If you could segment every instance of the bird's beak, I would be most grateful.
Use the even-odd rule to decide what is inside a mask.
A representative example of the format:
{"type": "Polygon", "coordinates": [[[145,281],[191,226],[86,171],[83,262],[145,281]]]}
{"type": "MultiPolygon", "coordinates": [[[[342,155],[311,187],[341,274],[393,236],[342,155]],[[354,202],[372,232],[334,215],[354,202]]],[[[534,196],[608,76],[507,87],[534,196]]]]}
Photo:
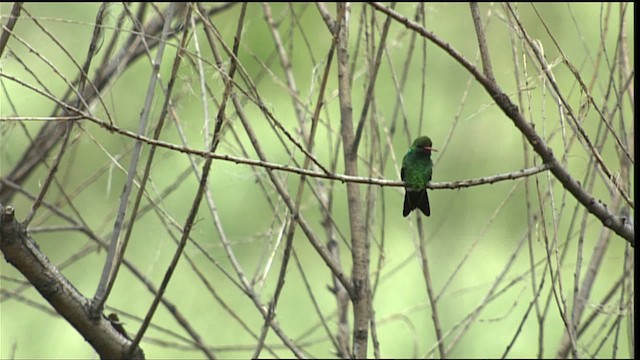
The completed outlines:
{"type": "Polygon", "coordinates": [[[430,147],[424,147],[425,150],[432,151],[438,151],[437,149],[430,147]]]}

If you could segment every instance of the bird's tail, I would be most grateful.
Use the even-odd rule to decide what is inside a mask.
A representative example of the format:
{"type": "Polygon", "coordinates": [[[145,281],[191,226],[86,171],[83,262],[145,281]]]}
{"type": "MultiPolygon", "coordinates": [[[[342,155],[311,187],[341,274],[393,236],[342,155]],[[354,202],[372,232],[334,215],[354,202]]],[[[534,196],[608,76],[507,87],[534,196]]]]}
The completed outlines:
{"type": "Polygon", "coordinates": [[[430,216],[430,207],[427,193],[426,189],[422,189],[416,190],[407,189],[405,193],[403,212],[404,217],[408,216],[411,211],[417,208],[419,208],[426,216],[430,216]]]}

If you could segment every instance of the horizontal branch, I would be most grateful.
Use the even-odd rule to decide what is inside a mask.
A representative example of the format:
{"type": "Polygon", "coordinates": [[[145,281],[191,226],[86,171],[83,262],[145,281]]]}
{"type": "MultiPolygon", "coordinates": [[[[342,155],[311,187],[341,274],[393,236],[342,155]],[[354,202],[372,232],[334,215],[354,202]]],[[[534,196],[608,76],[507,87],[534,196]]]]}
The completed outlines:
{"type": "Polygon", "coordinates": [[[81,120],[84,118],[78,114],[73,116],[0,116],[0,122],[5,122],[26,121],[74,121],[81,120]]]}
{"type": "MultiPolygon", "coordinates": [[[[199,156],[203,158],[208,158],[282,171],[317,178],[339,181],[346,183],[357,183],[390,187],[405,187],[407,186],[403,181],[378,178],[361,177],[315,171],[281,164],[223,154],[219,154],[195,149],[145,137],[102,121],[94,117],[83,114],[77,109],[71,109],[78,111],[81,115],[77,117],[69,117],[74,120],[85,119],[95,123],[108,130],[143,142],[152,145],[188,154],[199,156]]],[[[549,169],[548,164],[543,164],[537,166],[508,173],[494,175],[486,177],[448,182],[432,182],[426,186],[430,189],[455,189],[464,188],[494,183],[507,180],[513,180],[534,175],[549,169]]]]}

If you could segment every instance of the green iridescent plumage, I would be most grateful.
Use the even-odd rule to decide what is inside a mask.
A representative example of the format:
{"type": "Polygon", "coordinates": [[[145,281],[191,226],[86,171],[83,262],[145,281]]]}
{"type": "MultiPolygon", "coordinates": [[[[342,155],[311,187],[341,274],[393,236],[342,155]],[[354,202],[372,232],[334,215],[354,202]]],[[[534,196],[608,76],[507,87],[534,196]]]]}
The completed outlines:
{"type": "Polygon", "coordinates": [[[401,172],[401,178],[410,186],[406,188],[403,210],[403,216],[407,216],[414,209],[419,208],[426,216],[430,216],[430,207],[426,187],[432,177],[433,164],[431,158],[431,152],[436,150],[432,148],[432,142],[430,138],[426,136],[416,138],[405,157],[404,155],[401,172]]]}

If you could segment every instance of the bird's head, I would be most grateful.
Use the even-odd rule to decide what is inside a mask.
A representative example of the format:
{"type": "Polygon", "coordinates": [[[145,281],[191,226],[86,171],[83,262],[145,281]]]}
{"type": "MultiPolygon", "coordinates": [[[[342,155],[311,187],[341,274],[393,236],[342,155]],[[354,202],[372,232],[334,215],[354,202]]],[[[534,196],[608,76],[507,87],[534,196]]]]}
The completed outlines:
{"type": "Polygon", "coordinates": [[[427,136],[420,136],[413,141],[412,147],[421,151],[423,151],[430,154],[432,150],[433,151],[438,151],[432,147],[432,143],[431,139],[427,136]]]}

